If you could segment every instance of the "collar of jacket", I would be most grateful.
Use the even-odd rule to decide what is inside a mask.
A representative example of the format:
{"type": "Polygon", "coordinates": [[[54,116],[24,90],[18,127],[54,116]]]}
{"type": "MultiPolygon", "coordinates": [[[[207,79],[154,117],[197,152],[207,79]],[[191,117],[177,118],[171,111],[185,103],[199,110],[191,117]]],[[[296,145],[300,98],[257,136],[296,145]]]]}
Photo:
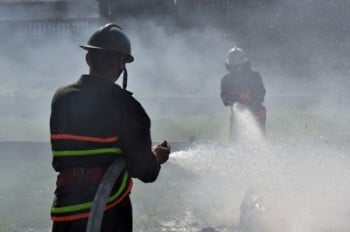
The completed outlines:
{"type": "Polygon", "coordinates": [[[95,75],[85,74],[81,76],[78,82],[84,83],[85,82],[92,82],[97,85],[105,86],[110,88],[111,86],[117,88],[126,92],[130,95],[134,94],[133,93],[127,90],[123,90],[118,84],[112,82],[100,77],[99,77],[95,75]]]}

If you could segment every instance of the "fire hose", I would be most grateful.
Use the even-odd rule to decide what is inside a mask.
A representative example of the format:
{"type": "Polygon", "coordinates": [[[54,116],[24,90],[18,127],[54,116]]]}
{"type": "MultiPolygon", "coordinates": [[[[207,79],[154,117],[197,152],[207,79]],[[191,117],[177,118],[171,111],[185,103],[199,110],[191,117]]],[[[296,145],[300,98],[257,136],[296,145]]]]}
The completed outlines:
{"type": "Polygon", "coordinates": [[[103,217],[105,207],[106,207],[108,197],[110,194],[113,186],[115,182],[120,175],[125,166],[125,160],[121,157],[117,157],[110,167],[107,169],[95,195],[93,203],[88,220],[86,232],[96,232],[100,231],[100,229],[103,217]]]}

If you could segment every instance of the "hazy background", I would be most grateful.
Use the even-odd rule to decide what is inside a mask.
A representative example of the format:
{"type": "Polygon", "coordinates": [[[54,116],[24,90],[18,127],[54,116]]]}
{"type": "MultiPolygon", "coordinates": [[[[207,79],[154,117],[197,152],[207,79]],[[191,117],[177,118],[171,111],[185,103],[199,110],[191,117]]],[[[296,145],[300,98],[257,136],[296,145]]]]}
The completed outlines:
{"type": "MultiPolygon", "coordinates": [[[[263,220],[268,231],[312,232],[327,231],[344,232],[350,230],[349,171],[349,96],[350,74],[349,23],[350,4],[345,1],[307,0],[294,1],[290,0],[250,2],[242,1],[231,1],[230,8],[215,8],[217,1],[202,1],[210,4],[205,8],[178,0],[177,15],[160,15],[161,9],[150,11],[148,16],[136,16],[137,10],[131,6],[113,19],[130,37],[135,62],[127,66],[129,74],[128,88],[143,105],[152,119],[152,136],[155,142],[165,137],[171,142],[186,142],[195,138],[195,143],[183,149],[175,149],[158,182],[151,185],[141,185],[137,180],[133,196],[135,211],[135,224],[138,231],[200,231],[206,226],[212,226],[221,231],[234,231],[239,228],[240,206],[246,192],[254,191],[261,197],[268,213],[247,219],[257,231],[260,227],[256,220],[263,220]],[[220,101],[220,79],[226,72],[224,65],[227,53],[235,44],[245,50],[255,70],[261,73],[266,87],[267,127],[268,136],[266,141],[254,132],[254,126],[250,120],[242,122],[245,139],[234,145],[227,144],[229,111],[220,101]]],[[[50,165],[51,160],[48,125],[51,97],[57,88],[75,81],[88,70],[85,60],[85,52],[78,45],[86,42],[89,36],[108,20],[96,19],[93,10],[90,16],[76,9],[79,13],[67,13],[60,16],[68,18],[84,14],[85,20],[63,24],[48,20],[45,24],[17,19],[34,16],[23,9],[17,14],[11,14],[6,10],[0,10],[1,25],[0,64],[1,75],[0,92],[0,141],[36,141],[36,143],[10,142],[0,143],[0,207],[0,231],[48,231],[50,224],[48,213],[53,193],[55,177],[50,165]]],[[[241,118],[250,118],[243,113],[241,118]]]]}
{"type": "MultiPolygon", "coordinates": [[[[267,90],[267,94],[265,103],[268,108],[268,124],[275,112],[285,108],[297,107],[296,111],[308,112],[318,110],[328,113],[344,114],[339,111],[347,108],[349,96],[347,89],[349,85],[349,30],[348,21],[349,4],[343,1],[284,1],[267,1],[260,4],[237,2],[224,11],[190,11],[178,2],[178,18],[157,15],[141,18],[134,17],[128,18],[126,12],[112,21],[122,26],[131,39],[135,63],[128,65],[129,83],[128,87],[141,102],[152,116],[182,114],[199,115],[228,114],[227,110],[221,104],[219,97],[220,78],[225,74],[224,62],[228,50],[235,44],[245,49],[254,68],[262,74],[267,90]],[[225,14],[226,20],[221,20],[225,14]]],[[[58,26],[56,21],[46,23],[42,26],[25,26],[31,22],[23,23],[3,23],[1,34],[7,39],[2,41],[0,60],[2,75],[0,89],[1,123],[0,140],[47,140],[49,107],[52,95],[58,87],[73,82],[83,73],[88,71],[84,58],[85,52],[77,46],[86,42],[88,38],[103,22],[89,19],[73,25],[69,24],[58,26]]],[[[67,18],[72,16],[67,12],[67,18]]]]}

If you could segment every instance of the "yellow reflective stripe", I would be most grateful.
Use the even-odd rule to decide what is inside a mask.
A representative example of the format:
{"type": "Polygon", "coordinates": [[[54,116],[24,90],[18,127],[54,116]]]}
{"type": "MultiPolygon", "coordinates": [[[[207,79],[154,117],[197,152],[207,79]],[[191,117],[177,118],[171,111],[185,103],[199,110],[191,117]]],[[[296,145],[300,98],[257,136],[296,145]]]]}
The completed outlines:
{"type": "Polygon", "coordinates": [[[99,149],[80,150],[74,150],[56,151],[51,151],[53,152],[53,156],[72,156],[89,155],[101,154],[110,153],[114,153],[119,154],[123,151],[119,148],[101,148],[99,149]]]}
{"type": "MultiPolygon", "coordinates": [[[[51,213],[53,214],[66,213],[83,210],[90,209],[92,206],[93,202],[86,202],[88,203],[84,203],[75,205],[60,207],[54,207],[51,209],[51,213]]],[[[107,203],[107,204],[112,202],[118,198],[122,193],[125,189],[127,185],[129,178],[129,176],[127,172],[125,172],[123,177],[121,185],[117,192],[113,195],[108,198],[107,203]]]]}

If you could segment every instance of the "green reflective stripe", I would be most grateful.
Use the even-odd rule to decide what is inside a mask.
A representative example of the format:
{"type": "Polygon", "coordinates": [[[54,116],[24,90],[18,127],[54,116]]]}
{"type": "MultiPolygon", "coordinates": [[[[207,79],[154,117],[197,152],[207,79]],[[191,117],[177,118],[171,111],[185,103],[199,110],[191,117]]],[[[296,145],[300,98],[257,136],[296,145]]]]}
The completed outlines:
{"type": "MultiPolygon", "coordinates": [[[[88,203],[84,203],[75,205],[60,207],[54,207],[51,209],[51,213],[54,214],[65,213],[89,209],[92,207],[93,202],[86,202],[88,203]]],[[[125,172],[123,176],[122,182],[120,187],[116,193],[108,198],[107,203],[107,204],[112,202],[116,199],[122,194],[126,187],[129,179],[129,176],[127,172],[125,172]]]]}
{"type": "Polygon", "coordinates": [[[51,151],[53,152],[53,156],[71,156],[90,155],[101,154],[110,153],[114,153],[119,154],[123,151],[119,148],[102,148],[100,149],[79,150],[74,150],[56,151],[51,151]]]}
{"type": "Polygon", "coordinates": [[[127,186],[128,180],[129,180],[129,176],[127,172],[126,171],[123,177],[122,182],[120,186],[120,187],[116,193],[117,194],[115,194],[108,198],[107,204],[112,202],[118,198],[123,192],[127,186]]]}

